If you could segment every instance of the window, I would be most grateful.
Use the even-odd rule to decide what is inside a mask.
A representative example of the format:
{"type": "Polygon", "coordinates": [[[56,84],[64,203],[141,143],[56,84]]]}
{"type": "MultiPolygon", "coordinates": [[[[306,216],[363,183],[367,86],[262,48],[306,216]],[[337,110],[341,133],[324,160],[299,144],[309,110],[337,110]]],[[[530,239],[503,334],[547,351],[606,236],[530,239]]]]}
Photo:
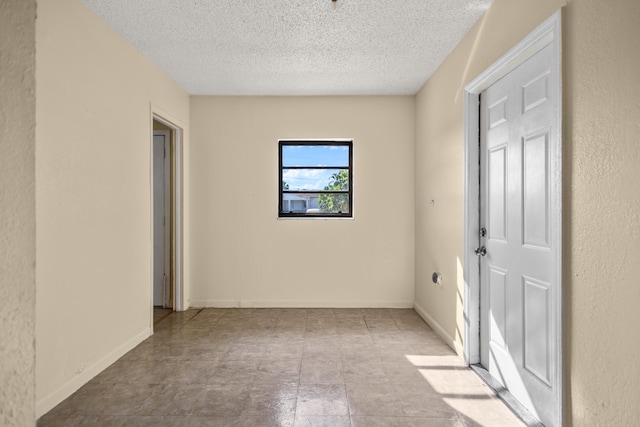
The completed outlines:
{"type": "Polygon", "coordinates": [[[324,218],[343,217],[352,218],[352,210],[353,189],[352,180],[352,140],[331,140],[329,141],[279,141],[279,217],[319,217],[324,218]]]}

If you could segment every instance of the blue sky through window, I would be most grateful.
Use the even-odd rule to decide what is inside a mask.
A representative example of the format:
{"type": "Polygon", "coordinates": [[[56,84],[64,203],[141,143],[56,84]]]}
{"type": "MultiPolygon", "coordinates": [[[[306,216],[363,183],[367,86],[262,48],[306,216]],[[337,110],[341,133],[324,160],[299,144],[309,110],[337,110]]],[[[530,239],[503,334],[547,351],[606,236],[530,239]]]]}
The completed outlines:
{"type": "Polygon", "coordinates": [[[289,190],[321,190],[328,185],[331,179],[331,175],[338,173],[341,169],[287,169],[287,166],[328,166],[349,167],[349,147],[342,145],[317,145],[313,146],[297,145],[283,145],[282,148],[283,181],[289,185],[289,190]]]}
{"type": "Polygon", "coordinates": [[[291,145],[284,145],[282,148],[283,167],[292,166],[333,166],[348,167],[349,163],[349,146],[313,146],[291,145]]]}

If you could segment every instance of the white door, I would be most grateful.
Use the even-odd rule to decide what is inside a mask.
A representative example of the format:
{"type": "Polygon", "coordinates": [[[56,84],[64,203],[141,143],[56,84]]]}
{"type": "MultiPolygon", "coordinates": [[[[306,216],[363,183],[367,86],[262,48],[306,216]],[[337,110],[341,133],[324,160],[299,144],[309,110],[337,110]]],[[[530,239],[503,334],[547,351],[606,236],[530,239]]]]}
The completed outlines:
{"type": "Polygon", "coordinates": [[[169,290],[170,242],[170,218],[169,214],[170,198],[170,171],[169,167],[170,153],[170,133],[166,131],[154,131],[153,142],[153,240],[154,244],[153,253],[153,306],[167,307],[170,295],[169,290]]]}
{"type": "Polygon", "coordinates": [[[482,93],[480,109],[480,222],[481,230],[480,267],[481,363],[514,397],[547,426],[557,425],[558,416],[556,373],[558,368],[556,327],[557,281],[558,245],[556,215],[551,214],[557,209],[554,180],[560,166],[555,164],[558,134],[555,116],[560,102],[551,88],[558,77],[552,70],[552,46],[548,45],[482,93]]]}

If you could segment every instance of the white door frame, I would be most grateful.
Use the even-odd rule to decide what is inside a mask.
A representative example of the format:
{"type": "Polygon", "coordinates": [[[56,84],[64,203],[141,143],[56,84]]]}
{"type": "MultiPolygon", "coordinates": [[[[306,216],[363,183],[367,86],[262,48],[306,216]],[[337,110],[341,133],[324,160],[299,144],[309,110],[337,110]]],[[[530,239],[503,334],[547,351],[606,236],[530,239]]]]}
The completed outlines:
{"type": "MultiPolygon", "coordinates": [[[[186,309],[183,279],[183,249],[184,236],[182,212],[183,200],[183,130],[171,120],[166,118],[166,114],[157,113],[152,105],[151,115],[150,159],[153,160],[153,121],[159,122],[172,129],[174,136],[170,158],[170,162],[174,172],[170,185],[174,196],[174,202],[170,206],[173,229],[171,237],[174,255],[171,260],[173,271],[172,281],[174,285],[174,290],[173,310],[182,311],[186,309]]],[[[151,295],[151,326],[153,330],[153,279],[150,283],[151,295]]],[[[151,191],[151,221],[152,249],[153,247],[153,191],[151,191]]],[[[153,182],[153,167],[151,167],[151,182],[153,182]]],[[[151,256],[151,267],[153,270],[153,256],[151,256]]]]}
{"type": "Polygon", "coordinates": [[[557,400],[560,411],[557,425],[562,425],[562,377],[563,373],[562,358],[562,163],[562,78],[561,11],[558,10],[523,40],[477,77],[464,88],[464,138],[465,142],[464,157],[465,166],[464,227],[464,317],[465,321],[464,342],[464,357],[467,364],[480,364],[480,262],[474,251],[479,245],[480,211],[480,204],[479,95],[487,88],[531,57],[542,48],[550,44],[553,46],[553,66],[558,76],[557,87],[550,87],[549,91],[556,91],[559,107],[555,115],[558,132],[557,140],[549,143],[557,145],[556,156],[550,160],[553,168],[552,193],[558,208],[550,214],[555,216],[558,229],[552,230],[558,243],[556,281],[556,328],[552,332],[556,339],[557,367],[555,380],[558,385],[557,400]]]}

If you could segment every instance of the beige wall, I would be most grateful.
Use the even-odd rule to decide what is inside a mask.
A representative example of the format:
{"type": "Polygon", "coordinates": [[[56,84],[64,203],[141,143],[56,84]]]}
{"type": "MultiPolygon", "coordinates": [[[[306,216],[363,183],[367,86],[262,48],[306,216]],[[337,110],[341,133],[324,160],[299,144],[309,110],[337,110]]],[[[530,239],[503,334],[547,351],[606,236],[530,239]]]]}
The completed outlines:
{"type": "Polygon", "coordinates": [[[497,0],[425,84],[416,97],[416,259],[423,261],[416,264],[416,308],[430,317],[430,322],[455,349],[462,351],[464,286],[462,278],[464,226],[464,162],[463,87],[499,58],[560,7],[565,3],[560,0],[547,0],[534,3],[522,0],[512,1],[497,0]],[[443,281],[441,286],[434,285],[430,277],[435,270],[442,273],[443,281]]]}
{"type": "Polygon", "coordinates": [[[564,53],[565,63],[565,169],[567,197],[565,201],[565,282],[566,294],[565,331],[569,336],[565,346],[568,368],[566,377],[570,387],[568,399],[572,407],[574,425],[635,425],[640,417],[640,367],[637,356],[640,351],[640,311],[637,306],[640,301],[640,124],[640,51],[638,44],[640,37],[640,4],[637,0],[587,1],[572,0],[566,8],[564,53]]]}
{"type": "Polygon", "coordinates": [[[636,305],[640,298],[640,262],[640,145],[638,139],[640,108],[640,54],[637,45],[640,35],[640,3],[635,0],[603,1],[594,0],[554,1],[495,0],[491,8],[425,85],[417,96],[416,167],[416,256],[421,262],[416,264],[416,304],[450,343],[459,350],[462,344],[463,321],[462,317],[463,209],[463,87],[556,10],[567,3],[563,11],[564,89],[564,291],[565,417],[566,425],[632,425],[640,416],[636,398],[640,396],[639,365],[636,360],[640,347],[640,336],[635,330],[640,321],[636,305]],[[441,288],[431,285],[430,275],[433,270],[441,270],[445,279],[441,288]]]}
{"type": "Polygon", "coordinates": [[[35,415],[35,231],[35,122],[36,115],[35,94],[35,32],[36,0],[9,0],[0,2],[0,203],[0,294],[2,298],[0,313],[0,425],[9,427],[34,425],[35,415]]]}
{"type": "MultiPolygon", "coordinates": [[[[195,305],[259,305],[405,306],[413,301],[414,285],[416,305],[455,348],[462,346],[463,120],[462,88],[558,8],[564,5],[564,211],[564,286],[565,417],[568,425],[630,425],[638,416],[640,334],[635,333],[640,317],[634,303],[640,302],[640,201],[640,146],[637,142],[640,112],[640,57],[638,51],[640,4],[635,0],[497,0],[426,84],[415,100],[411,97],[238,98],[192,97],[191,106],[187,95],[75,0],[43,0],[38,3],[37,42],[36,220],[37,224],[36,390],[38,415],[45,412],[149,333],[151,294],[150,105],[185,129],[188,170],[185,180],[187,238],[189,222],[197,232],[185,249],[187,288],[195,305]],[[352,136],[355,140],[355,221],[277,221],[277,138],[312,138],[352,136]],[[194,154],[189,161],[188,122],[194,131],[194,154]],[[443,287],[431,285],[431,272],[443,272],[443,287]],[[318,275],[318,261],[332,266],[318,275]]],[[[33,416],[32,333],[33,231],[33,82],[29,80],[33,51],[33,2],[0,2],[0,20],[9,16],[15,28],[0,21],[0,43],[12,42],[11,34],[23,43],[14,69],[27,69],[26,86],[14,84],[15,74],[2,72],[0,92],[13,106],[8,110],[3,102],[2,151],[2,165],[1,206],[19,206],[7,216],[20,220],[2,227],[2,247],[12,247],[11,253],[2,253],[4,297],[18,305],[4,305],[2,325],[18,322],[17,329],[5,328],[1,339],[20,349],[2,364],[2,411],[4,424],[24,425],[33,416]]]]}
{"type": "Polygon", "coordinates": [[[168,126],[165,125],[155,120],[153,122],[153,130],[159,130],[172,131],[172,129],[168,126]]]}
{"type": "Polygon", "coordinates": [[[196,232],[192,237],[190,269],[192,275],[191,306],[327,306],[334,307],[357,306],[411,307],[414,295],[414,97],[192,97],[191,110],[192,148],[191,175],[192,183],[191,226],[196,232]],[[290,138],[354,138],[354,220],[278,220],[278,140],[290,138]]]}
{"type": "Polygon", "coordinates": [[[150,179],[151,139],[151,104],[156,112],[168,113],[181,127],[189,123],[189,98],[187,94],[81,4],[80,0],[44,0],[39,2],[36,34],[37,52],[37,73],[36,190],[37,200],[37,299],[36,352],[37,414],[41,415],[148,335],[151,324],[151,202],[150,179]]]}

